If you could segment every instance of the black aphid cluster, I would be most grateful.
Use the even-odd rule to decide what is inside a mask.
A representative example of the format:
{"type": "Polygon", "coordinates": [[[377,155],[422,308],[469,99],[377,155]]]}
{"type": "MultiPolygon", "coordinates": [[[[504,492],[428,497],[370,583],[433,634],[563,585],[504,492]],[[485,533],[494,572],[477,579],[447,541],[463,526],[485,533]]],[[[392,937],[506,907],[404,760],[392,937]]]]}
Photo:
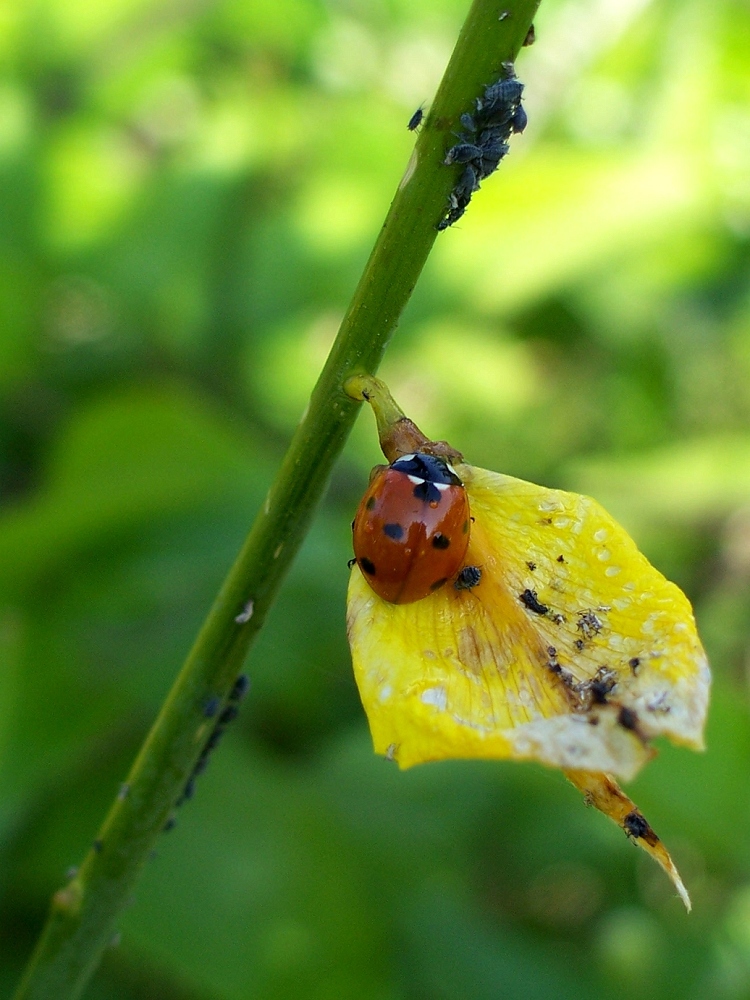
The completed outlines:
{"type": "MultiPolygon", "coordinates": [[[[193,797],[195,790],[195,780],[205,769],[212,753],[220,742],[226,728],[238,715],[240,702],[248,691],[250,682],[246,675],[238,675],[222,711],[218,716],[205,745],[185,786],[175,803],[175,808],[179,808],[184,802],[193,797]]],[[[215,718],[221,706],[221,700],[217,695],[206,701],[203,707],[203,715],[207,718],[215,718]]],[[[176,826],[176,818],[173,812],[163,827],[165,833],[176,826]]]]}
{"type": "Polygon", "coordinates": [[[461,218],[480,182],[496,170],[501,160],[509,150],[508,142],[511,134],[524,132],[527,122],[527,115],[521,104],[524,85],[516,78],[513,63],[507,63],[503,66],[506,76],[486,87],[483,96],[476,99],[476,110],[474,114],[464,113],[460,119],[463,130],[459,137],[461,141],[449,149],[444,160],[445,164],[466,164],[449,197],[449,208],[446,215],[437,225],[438,230],[444,230],[461,218]]]}

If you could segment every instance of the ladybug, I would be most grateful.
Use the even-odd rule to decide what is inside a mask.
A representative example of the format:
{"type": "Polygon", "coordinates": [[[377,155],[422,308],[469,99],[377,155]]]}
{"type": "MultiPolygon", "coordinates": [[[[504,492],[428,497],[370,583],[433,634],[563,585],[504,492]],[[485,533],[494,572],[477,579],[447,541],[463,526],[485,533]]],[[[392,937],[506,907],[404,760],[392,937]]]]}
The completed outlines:
{"type": "Polygon", "coordinates": [[[373,590],[386,601],[397,604],[418,601],[439,589],[459,571],[465,557],[469,539],[470,513],[466,490],[452,466],[444,459],[424,453],[403,455],[388,466],[376,467],[353,522],[353,543],[356,562],[373,590]]]}

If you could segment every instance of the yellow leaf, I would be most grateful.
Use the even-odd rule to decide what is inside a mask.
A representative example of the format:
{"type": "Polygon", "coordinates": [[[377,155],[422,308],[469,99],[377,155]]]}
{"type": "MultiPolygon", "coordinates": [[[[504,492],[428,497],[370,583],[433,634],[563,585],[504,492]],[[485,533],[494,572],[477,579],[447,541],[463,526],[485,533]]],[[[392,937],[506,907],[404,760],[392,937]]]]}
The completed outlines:
{"type": "Polygon", "coordinates": [[[413,450],[450,458],[466,488],[472,516],[469,546],[457,578],[420,600],[398,605],[384,601],[372,589],[356,564],[352,570],[348,595],[347,624],[355,674],[377,752],[397,761],[400,767],[447,758],[495,758],[534,759],[562,769],[572,783],[666,870],[689,911],[690,899],[667,850],[632,801],[619,788],[611,775],[630,780],[653,754],[650,740],[659,736],[701,750],[711,677],[687,597],[648,563],[624,530],[594,501],[585,496],[553,490],[460,463],[461,456],[445,442],[430,442],[396,405],[383,382],[365,375],[348,380],[347,392],[372,404],[383,450],[389,462],[413,450]]]}
{"type": "Polygon", "coordinates": [[[466,563],[481,568],[480,584],[468,591],[445,587],[421,601],[405,605],[389,605],[374,594],[356,566],[349,587],[348,628],[355,673],[377,751],[394,757],[403,768],[427,760],[476,757],[534,759],[565,769],[607,772],[630,780],[652,754],[647,741],[658,735],[701,749],[710,677],[687,598],[647,562],[621,527],[593,500],[464,465],[456,468],[466,486],[474,519],[466,563]]]}

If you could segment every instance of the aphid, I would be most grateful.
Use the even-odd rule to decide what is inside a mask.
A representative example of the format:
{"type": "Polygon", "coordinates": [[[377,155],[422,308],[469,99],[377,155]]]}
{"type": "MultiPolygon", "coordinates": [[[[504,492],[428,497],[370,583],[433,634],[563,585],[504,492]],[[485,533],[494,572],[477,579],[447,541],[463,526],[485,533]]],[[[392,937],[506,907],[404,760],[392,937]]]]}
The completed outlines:
{"type": "Polygon", "coordinates": [[[250,687],[250,680],[247,675],[241,674],[237,676],[232,689],[229,694],[228,700],[237,702],[243,699],[247,693],[250,687]]]}
{"type": "Polygon", "coordinates": [[[477,129],[474,118],[469,113],[465,113],[460,116],[460,121],[463,127],[470,133],[475,133],[477,129]]]}
{"type": "Polygon", "coordinates": [[[203,709],[203,715],[207,718],[212,718],[216,715],[221,704],[221,699],[217,696],[212,696],[204,702],[203,709]]]}
{"type": "Polygon", "coordinates": [[[479,188],[479,183],[476,172],[470,163],[462,173],[452,193],[452,198],[455,198],[455,208],[460,206],[465,209],[469,202],[473,193],[479,188]]]}
{"type": "Polygon", "coordinates": [[[448,150],[445,157],[444,162],[447,166],[453,163],[466,163],[479,158],[482,154],[482,149],[474,144],[468,143],[459,143],[448,150]]]}
{"type": "Polygon", "coordinates": [[[582,632],[584,638],[589,639],[601,632],[603,627],[602,621],[598,617],[593,611],[579,612],[577,625],[577,629],[582,632]]]}
{"type": "Polygon", "coordinates": [[[477,586],[481,580],[482,572],[480,568],[476,566],[466,566],[459,573],[454,583],[455,590],[470,590],[477,586]]]}
{"type": "Polygon", "coordinates": [[[496,170],[500,161],[509,152],[509,147],[507,143],[501,142],[494,142],[483,147],[482,145],[480,163],[480,175],[482,179],[488,176],[496,170]]]}
{"type": "MultiPolygon", "coordinates": [[[[606,704],[608,696],[617,684],[617,674],[605,667],[603,667],[598,670],[596,675],[587,685],[592,702],[598,704],[606,704]]],[[[626,709],[622,709],[623,713],[631,711],[626,709]]]]}
{"type": "Polygon", "coordinates": [[[519,599],[525,607],[539,615],[546,615],[549,611],[549,607],[541,603],[538,598],[536,591],[530,589],[526,589],[519,595],[519,599]]]}
{"type": "Polygon", "coordinates": [[[420,105],[412,115],[407,125],[408,130],[414,132],[419,128],[424,116],[423,105],[420,105]]]}
{"type": "Polygon", "coordinates": [[[442,231],[451,226],[461,218],[465,212],[468,202],[460,204],[454,199],[451,203],[451,208],[443,219],[438,223],[436,227],[438,231],[442,231]]]}
{"type": "Polygon", "coordinates": [[[510,120],[511,129],[515,133],[522,133],[526,128],[528,121],[527,113],[526,112],[520,103],[516,108],[510,120]]]}
{"type": "Polygon", "coordinates": [[[483,98],[478,103],[482,106],[478,108],[488,120],[492,115],[510,108],[514,109],[522,97],[524,86],[516,77],[508,79],[503,79],[489,86],[485,90],[483,98]]]}
{"type": "Polygon", "coordinates": [[[638,727],[638,718],[636,712],[626,706],[622,706],[618,715],[618,723],[625,729],[633,731],[637,731],[638,727]]]}
{"type": "Polygon", "coordinates": [[[390,603],[408,603],[422,599],[441,587],[457,573],[465,556],[469,538],[470,512],[465,488],[455,471],[445,459],[423,453],[415,453],[400,457],[391,464],[376,471],[360,504],[354,520],[353,542],[356,561],[365,578],[376,593],[390,603]]]}
{"type": "Polygon", "coordinates": [[[223,726],[228,724],[236,718],[239,712],[238,706],[231,704],[225,707],[219,718],[219,724],[223,726]]]}
{"type": "Polygon", "coordinates": [[[655,837],[650,826],[641,813],[636,810],[633,810],[623,818],[623,827],[627,835],[633,839],[644,838],[650,834],[655,837]]]}

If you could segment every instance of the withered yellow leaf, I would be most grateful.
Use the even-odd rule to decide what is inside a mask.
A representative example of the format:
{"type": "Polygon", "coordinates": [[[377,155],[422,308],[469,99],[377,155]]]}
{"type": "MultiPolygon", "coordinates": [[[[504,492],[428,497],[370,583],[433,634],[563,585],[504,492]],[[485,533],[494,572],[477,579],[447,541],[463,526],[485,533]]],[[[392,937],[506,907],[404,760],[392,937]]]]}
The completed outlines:
{"type": "Polygon", "coordinates": [[[474,520],[466,563],[480,568],[481,580],[472,590],[458,590],[449,584],[421,601],[404,605],[388,604],[375,595],[356,566],[351,572],[347,621],[355,674],[377,752],[396,758],[401,767],[444,758],[500,758],[533,759],[567,770],[606,773],[630,780],[651,755],[649,741],[658,735],[700,749],[711,677],[687,598],[640,554],[630,537],[595,501],[579,495],[546,488],[463,464],[457,469],[467,489],[474,520]]]}
{"type": "MultiPolygon", "coordinates": [[[[461,464],[456,466],[468,494],[473,521],[465,563],[454,580],[414,603],[390,604],[379,598],[356,567],[350,579],[347,621],[355,673],[377,751],[407,767],[423,761],[470,757],[535,759],[560,768],[590,803],[610,817],[668,873],[688,910],[691,902],[671,857],[648,822],[611,776],[631,778],[651,755],[650,740],[659,735],[701,750],[711,677],[687,598],[650,565],[623,529],[595,501],[461,464]]],[[[384,453],[391,462],[410,451],[422,449],[456,463],[462,458],[447,442],[432,442],[403,414],[380,379],[364,375],[348,380],[347,392],[372,404],[384,453]]],[[[378,571],[371,560],[367,572],[378,571]]]]}

